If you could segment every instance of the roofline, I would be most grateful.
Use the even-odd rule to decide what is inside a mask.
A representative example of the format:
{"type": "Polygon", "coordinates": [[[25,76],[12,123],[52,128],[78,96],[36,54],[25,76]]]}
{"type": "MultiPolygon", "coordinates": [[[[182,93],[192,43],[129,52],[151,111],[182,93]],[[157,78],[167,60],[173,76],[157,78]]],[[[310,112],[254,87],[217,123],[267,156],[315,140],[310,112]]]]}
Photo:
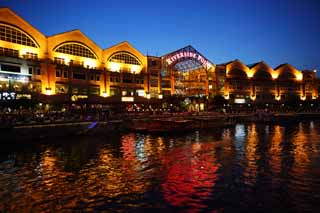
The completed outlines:
{"type": "Polygon", "coordinates": [[[40,34],[44,37],[48,37],[46,35],[41,32],[38,28],[33,25],[28,21],[20,16],[17,12],[13,11],[11,8],[7,7],[1,7],[0,10],[6,10],[13,14],[15,16],[19,19],[23,21],[25,24],[29,25],[34,29],[40,34]]]}

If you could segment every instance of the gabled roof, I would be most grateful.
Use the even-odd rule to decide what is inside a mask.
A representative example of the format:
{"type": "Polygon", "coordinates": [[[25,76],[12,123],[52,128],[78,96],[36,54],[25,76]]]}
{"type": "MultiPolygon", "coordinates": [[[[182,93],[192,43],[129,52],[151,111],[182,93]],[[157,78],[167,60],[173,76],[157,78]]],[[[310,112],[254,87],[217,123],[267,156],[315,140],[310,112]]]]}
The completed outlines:
{"type": "Polygon", "coordinates": [[[102,50],[105,50],[113,48],[124,45],[126,45],[138,52],[142,55],[144,56],[144,54],[143,54],[137,49],[127,41],[123,41],[121,42],[116,44],[102,50]]]}
{"type": "Polygon", "coordinates": [[[263,61],[262,61],[255,63],[246,65],[251,69],[261,64],[268,67],[272,69],[268,64],[263,61]]]}
{"type": "Polygon", "coordinates": [[[283,63],[285,64],[281,64],[275,68],[273,69],[275,70],[280,69],[280,68],[288,66],[289,67],[293,69],[297,70],[294,66],[288,63],[283,63]]]}
{"type": "Polygon", "coordinates": [[[262,62],[255,62],[257,63],[247,64],[247,65],[250,69],[255,67],[262,62]]]}
{"type": "MultiPolygon", "coordinates": [[[[221,64],[217,64],[217,66],[225,66],[234,62],[235,60],[228,61],[229,62],[221,63],[221,64]]],[[[237,59],[236,59],[237,60],[237,59]]]]}
{"type": "Polygon", "coordinates": [[[100,46],[97,44],[84,33],[78,29],[75,29],[71,30],[59,33],[49,36],[48,37],[48,38],[52,38],[53,37],[66,35],[70,34],[77,33],[79,34],[90,42],[94,45],[99,49],[101,50],[100,46]]]}

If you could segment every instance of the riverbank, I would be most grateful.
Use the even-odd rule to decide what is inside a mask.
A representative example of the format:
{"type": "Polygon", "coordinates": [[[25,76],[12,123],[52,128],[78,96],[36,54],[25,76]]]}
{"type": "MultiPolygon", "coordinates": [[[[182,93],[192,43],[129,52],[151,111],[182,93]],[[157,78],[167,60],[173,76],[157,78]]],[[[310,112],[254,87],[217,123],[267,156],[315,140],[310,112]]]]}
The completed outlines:
{"type": "Polygon", "coordinates": [[[5,138],[12,140],[17,140],[22,138],[26,140],[33,140],[42,139],[50,137],[58,137],[82,135],[112,134],[122,132],[126,132],[130,131],[137,132],[156,133],[177,132],[200,129],[206,129],[219,128],[237,124],[238,123],[248,123],[252,122],[261,123],[274,123],[287,124],[304,119],[320,119],[320,113],[249,113],[227,114],[203,114],[177,114],[170,116],[146,116],[126,117],[119,119],[115,119],[107,121],[95,121],[73,122],[40,123],[38,124],[21,124],[9,127],[4,127],[0,130],[2,135],[5,138]]]}

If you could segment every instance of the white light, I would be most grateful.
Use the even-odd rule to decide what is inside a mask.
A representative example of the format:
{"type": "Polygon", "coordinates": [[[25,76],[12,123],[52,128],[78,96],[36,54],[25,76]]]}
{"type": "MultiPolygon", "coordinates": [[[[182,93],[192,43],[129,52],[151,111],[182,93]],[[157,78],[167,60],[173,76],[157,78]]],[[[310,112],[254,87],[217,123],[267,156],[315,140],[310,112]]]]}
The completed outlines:
{"type": "Polygon", "coordinates": [[[121,100],[123,102],[133,102],[134,101],[134,97],[122,97],[121,100]]]}
{"type": "Polygon", "coordinates": [[[137,90],[138,96],[144,97],[145,95],[145,94],[144,90],[137,90]]]}
{"type": "Polygon", "coordinates": [[[138,73],[140,66],[136,65],[132,65],[131,68],[131,72],[135,74],[136,73],[138,73]]]}
{"type": "Polygon", "coordinates": [[[120,70],[120,64],[119,63],[111,62],[110,61],[109,66],[110,71],[119,72],[120,70]]]}
{"type": "Polygon", "coordinates": [[[234,103],[241,104],[245,103],[245,99],[234,99],[234,103]]]}
{"type": "Polygon", "coordinates": [[[51,88],[46,88],[46,95],[51,95],[52,93],[51,88]]]}
{"type": "Polygon", "coordinates": [[[149,92],[146,96],[147,99],[150,99],[151,97],[150,93],[149,92]]]}
{"type": "Polygon", "coordinates": [[[162,99],[163,97],[162,93],[161,95],[160,93],[158,96],[159,99],[162,99]]]}

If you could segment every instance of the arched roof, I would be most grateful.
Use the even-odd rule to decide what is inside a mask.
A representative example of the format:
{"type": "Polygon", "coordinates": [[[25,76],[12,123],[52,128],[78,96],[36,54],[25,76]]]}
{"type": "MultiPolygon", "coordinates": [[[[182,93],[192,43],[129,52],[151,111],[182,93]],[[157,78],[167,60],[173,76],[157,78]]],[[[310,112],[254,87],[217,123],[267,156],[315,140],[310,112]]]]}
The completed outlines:
{"type": "Polygon", "coordinates": [[[108,62],[108,61],[112,55],[122,52],[126,52],[132,55],[138,59],[141,63],[142,67],[146,65],[146,58],[142,53],[132,46],[129,42],[125,41],[120,43],[119,43],[103,50],[103,60],[104,62],[108,62]]]}
{"type": "Polygon", "coordinates": [[[49,51],[52,51],[65,44],[70,43],[78,44],[79,45],[87,48],[94,54],[97,59],[101,59],[102,51],[100,47],[88,37],[83,33],[79,30],[72,30],[70,31],[69,31],[53,35],[48,37],[48,47],[49,51]]]}
{"type": "Polygon", "coordinates": [[[226,67],[226,72],[227,76],[231,75],[231,73],[235,71],[236,69],[238,73],[239,72],[241,71],[245,73],[247,77],[247,73],[249,72],[249,68],[243,63],[239,60],[237,59],[225,65],[226,67]]]}

